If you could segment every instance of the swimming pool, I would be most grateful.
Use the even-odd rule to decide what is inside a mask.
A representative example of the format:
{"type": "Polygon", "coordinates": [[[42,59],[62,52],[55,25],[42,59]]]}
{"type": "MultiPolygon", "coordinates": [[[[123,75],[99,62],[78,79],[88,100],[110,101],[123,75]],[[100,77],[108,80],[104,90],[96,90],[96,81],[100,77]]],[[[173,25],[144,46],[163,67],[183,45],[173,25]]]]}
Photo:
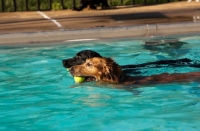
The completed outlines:
{"type": "MultiPolygon", "coordinates": [[[[139,130],[150,131],[167,131],[171,130],[175,131],[179,130],[184,131],[196,131],[200,130],[200,86],[198,82],[175,83],[160,85],[142,86],[135,89],[133,84],[129,88],[133,88],[131,92],[126,90],[113,88],[115,86],[107,85],[99,85],[94,82],[81,84],[75,84],[72,77],[62,66],[61,60],[69,57],[73,57],[76,53],[82,50],[87,49],[93,50],[98,52],[103,56],[112,58],[121,65],[134,64],[138,64],[160,60],[187,58],[197,61],[200,61],[200,35],[192,37],[181,37],[179,43],[175,42],[164,42],[164,38],[153,39],[149,38],[144,40],[136,39],[104,40],[79,42],[70,42],[39,45],[22,45],[0,46],[0,130],[61,130],[68,131],[95,130],[108,131],[112,130],[127,131],[139,130]],[[149,46],[148,43],[154,43],[154,46],[149,46]]],[[[146,75],[157,74],[165,72],[174,73],[200,71],[200,68],[184,67],[176,67],[148,68],[141,70],[141,74],[131,74],[134,75],[146,75]]],[[[175,40],[167,38],[168,41],[175,40]]]]}

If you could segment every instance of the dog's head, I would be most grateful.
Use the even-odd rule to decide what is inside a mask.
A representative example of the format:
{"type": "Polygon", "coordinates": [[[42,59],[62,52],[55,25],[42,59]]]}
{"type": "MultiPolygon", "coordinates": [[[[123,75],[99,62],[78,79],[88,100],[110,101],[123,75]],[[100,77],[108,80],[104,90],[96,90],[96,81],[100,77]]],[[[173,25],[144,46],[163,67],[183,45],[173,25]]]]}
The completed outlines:
{"type": "Polygon", "coordinates": [[[85,59],[96,57],[101,57],[100,54],[97,53],[97,52],[90,50],[85,50],[78,52],[75,56],[75,57],[67,59],[65,59],[61,62],[63,62],[63,65],[65,68],[69,68],[73,66],[82,64],[87,60],[85,59]]]}
{"type": "Polygon", "coordinates": [[[110,58],[96,57],[88,59],[87,58],[86,62],[80,65],[77,65],[70,68],[70,72],[73,76],[77,76],[92,77],[97,81],[107,82],[114,83],[118,83],[122,82],[125,76],[124,75],[120,66],[116,63],[110,58]]]}

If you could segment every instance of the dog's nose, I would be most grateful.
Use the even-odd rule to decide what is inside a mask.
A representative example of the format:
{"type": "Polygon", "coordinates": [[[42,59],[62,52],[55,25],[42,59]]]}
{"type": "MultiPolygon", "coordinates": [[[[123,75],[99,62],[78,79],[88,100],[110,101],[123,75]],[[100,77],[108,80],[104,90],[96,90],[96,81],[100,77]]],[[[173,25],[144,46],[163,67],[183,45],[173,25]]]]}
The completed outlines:
{"type": "Polygon", "coordinates": [[[66,61],[67,60],[62,60],[63,67],[65,65],[66,61]]]}
{"type": "Polygon", "coordinates": [[[67,68],[71,68],[70,67],[68,63],[68,60],[64,60],[66,59],[62,60],[63,67],[67,68]]]}

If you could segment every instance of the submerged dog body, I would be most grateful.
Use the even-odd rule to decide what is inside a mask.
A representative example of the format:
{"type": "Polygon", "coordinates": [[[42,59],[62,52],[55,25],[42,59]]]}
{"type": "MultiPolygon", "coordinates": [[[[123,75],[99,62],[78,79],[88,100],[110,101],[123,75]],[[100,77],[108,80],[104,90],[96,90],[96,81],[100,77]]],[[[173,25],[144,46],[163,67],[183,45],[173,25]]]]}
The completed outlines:
{"type": "Polygon", "coordinates": [[[70,72],[73,76],[77,76],[94,77],[95,80],[97,81],[109,83],[113,83],[134,84],[156,84],[163,83],[180,82],[199,81],[200,79],[200,72],[185,73],[179,74],[170,74],[166,73],[158,75],[146,76],[129,76],[125,74],[124,73],[119,65],[112,60],[111,58],[95,57],[94,58],[90,58],[86,60],[86,62],[80,65],[76,65],[70,68],[70,72]]]}

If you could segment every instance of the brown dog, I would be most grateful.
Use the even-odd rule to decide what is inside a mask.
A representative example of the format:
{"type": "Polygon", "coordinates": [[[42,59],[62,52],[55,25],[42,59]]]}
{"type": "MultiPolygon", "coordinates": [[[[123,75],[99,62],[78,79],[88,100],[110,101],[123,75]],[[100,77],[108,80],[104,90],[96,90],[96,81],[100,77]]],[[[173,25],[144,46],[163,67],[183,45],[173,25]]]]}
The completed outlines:
{"type": "Polygon", "coordinates": [[[200,79],[200,72],[185,73],[179,74],[170,74],[166,73],[158,75],[146,76],[129,76],[123,73],[121,67],[110,58],[95,57],[93,58],[87,59],[86,62],[80,65],[77,65],[70,68],[70,73],[74,76],[79,76],[92,77],[97,81],[109,83],[115,83],[134,84],[156,84],[163,83],[180,82],[199,81],[200,79]]]}

